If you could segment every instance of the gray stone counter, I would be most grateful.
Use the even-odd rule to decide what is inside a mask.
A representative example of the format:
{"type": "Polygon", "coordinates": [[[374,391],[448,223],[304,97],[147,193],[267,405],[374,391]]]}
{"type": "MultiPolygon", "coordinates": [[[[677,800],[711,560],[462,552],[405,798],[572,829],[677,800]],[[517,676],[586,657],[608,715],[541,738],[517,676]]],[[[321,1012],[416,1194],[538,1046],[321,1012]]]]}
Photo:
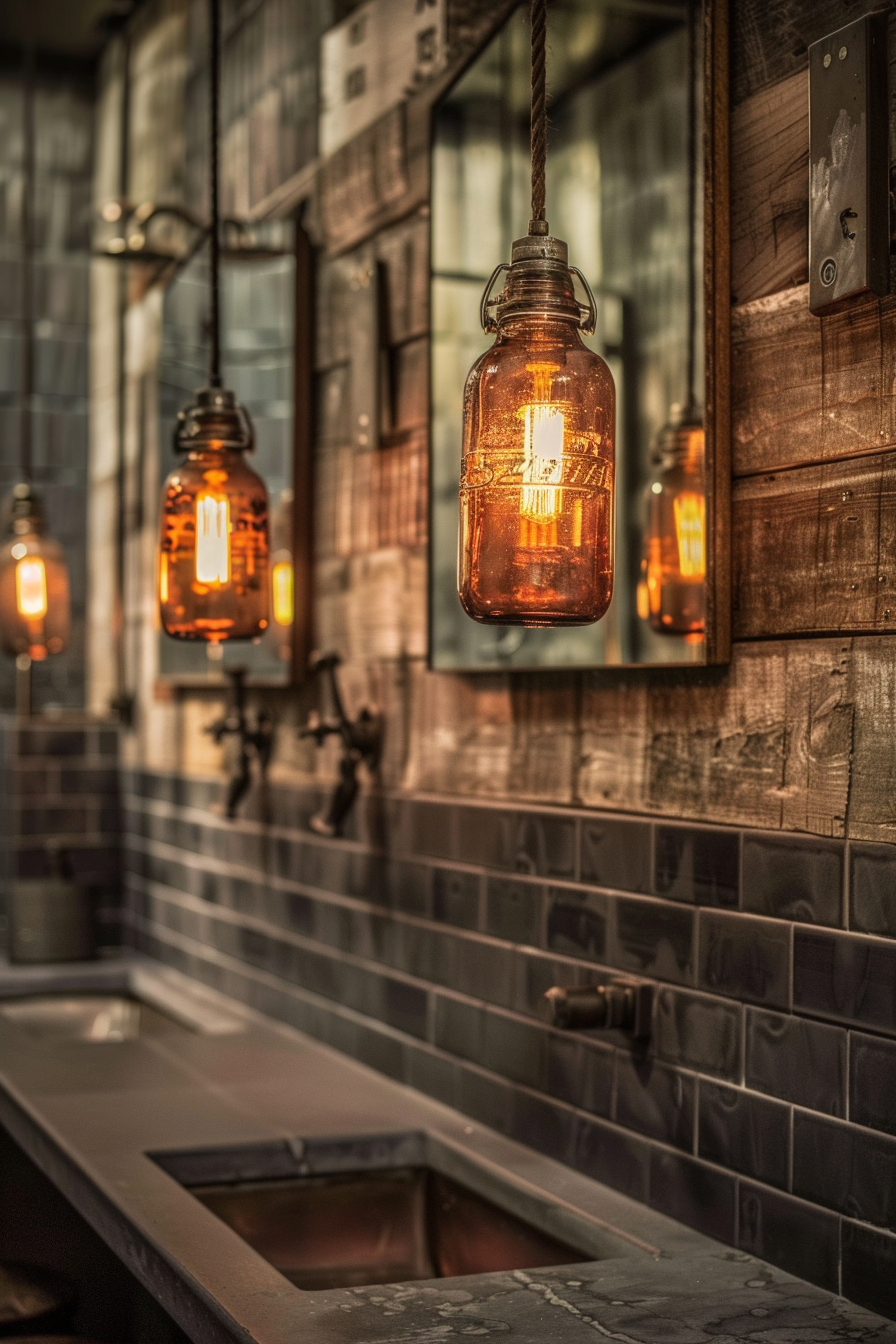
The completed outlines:
{"type": "Polygon", "coordinates": [[[281,1026],[219,999],[221,1028],[209,1034],[180,1030],[116,1044],[43,1044],[0,1015],[0,1122],[197,1344],[253,1340],[263,1344],[439,1344],[443,1341],[499,1338],[515,1344],[577,1344],[601,1338],[626,1344],[719,1344],[745,1340],[770,1344],[818,1344],[838,1340],[896,1342],[896,1324],[708,1239],[281,1026]],[[398,1285],[306,1293],[295,1288],[149,1156],[248,1145],[276,1145],[299,1158],[320,1139],[397,1134],[414,1136],[471,1185],[503,1181],[522,1210],[545,1209],[556,1231],[574,1227],[594,1245],[609,1237],[617,1248],[611,1258],[547,1270],[492,1274],[398,1285]]]}

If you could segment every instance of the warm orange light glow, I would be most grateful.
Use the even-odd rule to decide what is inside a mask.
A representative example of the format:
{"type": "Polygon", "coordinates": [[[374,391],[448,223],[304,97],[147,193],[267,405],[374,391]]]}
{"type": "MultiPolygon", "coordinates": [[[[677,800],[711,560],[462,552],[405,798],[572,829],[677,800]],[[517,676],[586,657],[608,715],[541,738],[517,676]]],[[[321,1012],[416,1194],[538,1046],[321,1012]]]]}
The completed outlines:
{"type": "Polygon", "coordinates": [[[564,418],[562,410],[551,404],[551,375],[558,370],[558,365],[533,363],[527,366],[533,374],[533,402],[523,407],[524,435],[522,472],[523,486],[520,505],[521,517],[537,524],[553,523],[562,509],[562,482],[564,437],[564,418]]]}
{"type": "Polygon", "coordinates": [[[205,388],[196,393],[196,402],[182,413],[176,434],[176,448],[187,457],[167,478],[163,492],[160,523],[159,598],[161,622],[166,634],[179,639],[202,640],[212,644],[232,639],[255,639],[267,628],[271,601],[267,494],[263,481],[247,464],[243,455],[253,447],[253,430],[248,415],[227,389],[205,388]]]}
{"type": "Polygon", "coordinates": [[[37,557],[19,559],[16,564],[16,603],[19,614],[28,620],[41,620],[47,613],[47,593],[46,572],[43,560],[37,557]]]}
{"type": "Polygon", "coordinates": [[[682,422],[680,409],[675,408],[671,419],[661,432],[658,445],[659,461],[656,473],[647,490],[647,526],[644,552],[643,577],[646,593],[646,614],[639,597],[639,613],[659,633],[701,638],[704,626],[706,558],[705,498],[703,477],[705,440],[702,426],[692,421],[682,422]]]}
{"type": "Polygon", "coordinates": [[[30,484],[24,482],[14,487],[9,501],[10,525],[8,537],[0,542],[0,645],[5,653],[15,656],[26,655],[34,661],[41,661],[64,650],[68,644],[70,631],[70,610],[68,573],[62,548],[45,532],[45,523],[39,498],[30,484]]]}
{"type": "Polygon", "coordinates": [[[198,496],[196,503],[196,535],[195,568],[197,582],[204,584],[228,584],[230,577],[230,529],[229,506],[227,497],[209,491],[205,491],[198,496]]]}
{"type": "Polygon", "coordinates": [[[613,517],[615,390],[606,362],[584,345],[580,333],[583,323],[562,241],[541,235],[516,241],[505,289],[496,302],[495,343],[472,367],[465,390],[458,591],[466,613],[480,622],[534,626],[583,625],[601,619],[612,596],[614,561],[613,517]]]}
{"type": "Polygon", "coordinates": [[[679,559],[679,568],[683,577],[703,579],[705,575],[705,499],[703,495],[688,491],[684,491],[676,496],[673,503],[679,559]]]}
{"type": "Polygon", "coordinates": [[[294,575],[292,562],[287,561],[279,561],[272,566],[272,606],[274,621],[281,626],[291,626],[294,619],[294,575]]]}

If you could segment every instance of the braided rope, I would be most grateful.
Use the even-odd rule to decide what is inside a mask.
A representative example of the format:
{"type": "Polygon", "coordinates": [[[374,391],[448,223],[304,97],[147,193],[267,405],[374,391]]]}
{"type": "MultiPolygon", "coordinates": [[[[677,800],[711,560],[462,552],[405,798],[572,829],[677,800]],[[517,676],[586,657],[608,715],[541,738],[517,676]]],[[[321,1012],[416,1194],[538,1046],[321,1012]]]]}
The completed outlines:
{"type": "Polygon", "coordinates": [[[545,175],[547,139],[546,84],[546,20],[547,0],[531,0],[531,116],[530,125],[532,188],[532,219],[539,222],[545,220],[545,175]]]}
{"type": "Polygon", "coordinates": [[[220,64],[220,0],[210,0],[209,24],[209,97],[210,133],[209,137],[211,217],[210,236],[210,329],[209,385],[213,387],[221,387],[220,352],[220,283],[219,188],[220,64]]]}

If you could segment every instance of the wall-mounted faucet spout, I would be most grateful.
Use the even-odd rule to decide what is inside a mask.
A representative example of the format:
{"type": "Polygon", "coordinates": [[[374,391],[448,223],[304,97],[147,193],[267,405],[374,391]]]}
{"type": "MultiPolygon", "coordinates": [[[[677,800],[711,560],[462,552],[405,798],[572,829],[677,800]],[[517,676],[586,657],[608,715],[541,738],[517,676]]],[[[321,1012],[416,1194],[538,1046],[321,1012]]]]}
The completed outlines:
{"type": "Polygon", "coordinates": [[[258,762],[262,779],[265,774],[272,754],[274,742],[274,727],[270,714],[262,708],[256,715],[255,726],[251,728],[245,705],[245,686],[246,668],[227,669],[226,674],[231,682],[231,704],[226,714],[206,727],[204,731],[211,735],[219,746],[226,736],[235,736],[238,740],[237,760],[229,781],[224,814],[231,819],[235,817],[237,808],[252,782],[251,761],[254,755],[258,762]]]}
{"type": "Polygon", "coordinates": [[[332,717],[323,717],[313,710],[299,736],[313,738],[320,748],[328,736],[338,736],[342,742],[342,753],[339,769],[339,780],[328,805],[310,821],[311,828],[321,835],[336,836],[341,834],[342,827],[359,791],[358,766],[363,762],[370,772],[376,770],[381,754],[383,731],[382,714],[368,706],[363,706],[354,720],[350,719],[346,712],[339,687],[336,670],[341,661],[339,655],[333,653],[313,656],[308,669],[315,674],[322,674],[327,682],[334,713],[332,717]]]}
{"type": "Polygon", "coordinates": [[[616,1029],[624,1031],[637,1039],[644,1039],[651,1034],[654,986],[649,982],[616,977],[601,985],[586,985],[550,988],[542,997],[541,1006],[542,1014],[553,1027],[567,1030],[616,1029]]]}

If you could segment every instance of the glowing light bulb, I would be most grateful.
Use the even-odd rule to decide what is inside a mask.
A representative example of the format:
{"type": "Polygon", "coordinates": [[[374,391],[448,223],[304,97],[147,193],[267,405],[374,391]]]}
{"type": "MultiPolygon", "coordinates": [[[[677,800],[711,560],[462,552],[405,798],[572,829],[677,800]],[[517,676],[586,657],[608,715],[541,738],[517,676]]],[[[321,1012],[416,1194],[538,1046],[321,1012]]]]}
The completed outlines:
{"type": "Polygon", "coordinates": [[[702,494],[686,491],[675,496],[673,503],[680,572],[683,577],[694,579],[705,577],[705,499],[702,494]]]}
{"type": "Polygon", "coordinates": [[[290,561],[277,561],[272,568],[272,608],[274,621],[281,626],[289,626],[293,624],[294,616],[294,575],[293,566],[290,561]]]}
{"type": "Polygon", "coordinates": [[[197,582],[203,584],[227,584],[230,577],[230,529],[229,504],[226,497],[206,490],[196,498],[196,533],[195,572],[197,582]]]}
{"type": "Polygon", "coordinates": [[[523,408],[524,427],[524,454],[522,468],[523,488],[521,494],[520,511],[523,518],[538,524],[548,524],[555,521],[562,509],[562,482],[564,435],[565,425],[563,411],[550,403],[551,375],[559,366],[551,364],[533,364],[527,366],[534,374],[534,401],[523,408]]]}
{"type": "Polygon", "coordinates": [[[647,524],[644,551],[644,576],[647,602],[639,606],[639,613],[658,633],[700,638],[704,629],[705,603],[706,545],[704,474],[705,433],[691,410],[686,420],[678,407],[659,434],[657,471],[646,492],[647,524]]]}
{"type": "Polygon", "coordinates": [[[46,572],[43,560],[38,557],[17,559],[16,568],[16,604],[20,615],[31,620],[40,620],[48,613],[46,572]]]}

